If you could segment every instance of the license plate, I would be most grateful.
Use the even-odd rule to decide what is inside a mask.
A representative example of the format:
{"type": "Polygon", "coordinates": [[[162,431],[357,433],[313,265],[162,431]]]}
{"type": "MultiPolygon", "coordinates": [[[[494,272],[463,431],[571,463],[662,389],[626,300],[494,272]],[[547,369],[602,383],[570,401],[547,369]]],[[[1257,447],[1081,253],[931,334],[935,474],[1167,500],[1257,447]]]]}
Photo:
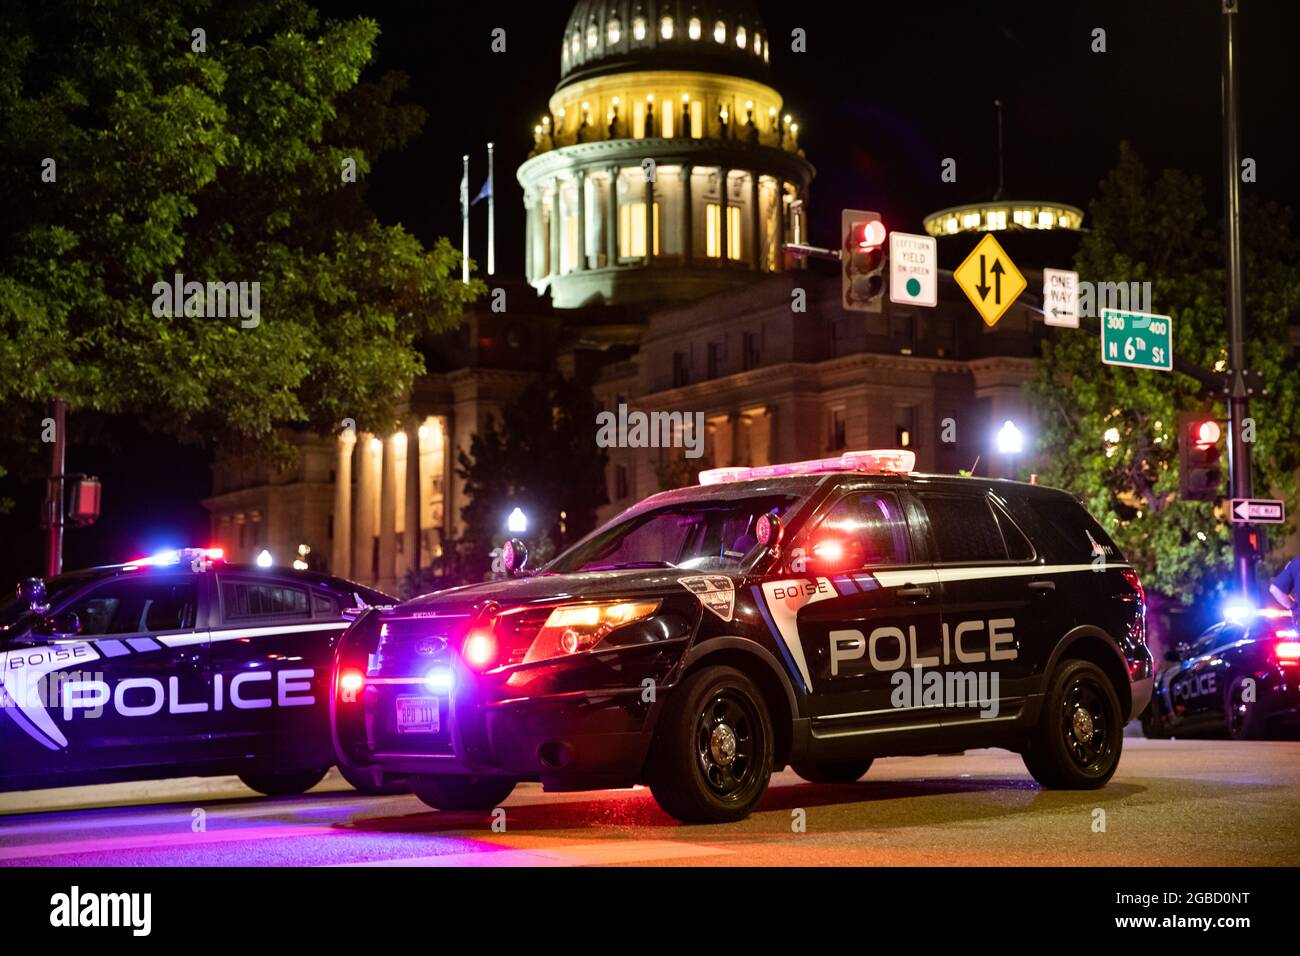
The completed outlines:
{"type": "Polygon", "coordinates": [[[407,696],[397,698],[397,732],[402,733],[438,733],[440,728],[439,702],[437,697],[417,696],[407,696]]]}

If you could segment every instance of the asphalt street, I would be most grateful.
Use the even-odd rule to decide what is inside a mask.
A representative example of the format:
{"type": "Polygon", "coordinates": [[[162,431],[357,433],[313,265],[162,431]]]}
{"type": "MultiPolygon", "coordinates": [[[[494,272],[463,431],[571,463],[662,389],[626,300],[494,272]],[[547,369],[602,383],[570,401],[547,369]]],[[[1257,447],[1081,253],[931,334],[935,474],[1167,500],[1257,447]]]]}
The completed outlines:
{"type": "Polygon", "coordinates": [[[684,827],[660,811],[646,789],[567,794],[545,794],[537,784],[521,784],[496,814],[444,813],[428,809],[414,796],[362,797],[332,772],[318,787],[301,797],[272,799],[254,795],[231,777],[0,795],[0,866],[308,865],[501,866],[1049,865],[1298,865],[1300,855],[1300,742],[1156,741],[1128,737],[1118,773],[1102,792],[1040,791],[1016,755],[988,749],[954,756],[879,759],[861,783],[811,786],[789,771],[777,775],[757,812],[739,824],[684,827]]]}

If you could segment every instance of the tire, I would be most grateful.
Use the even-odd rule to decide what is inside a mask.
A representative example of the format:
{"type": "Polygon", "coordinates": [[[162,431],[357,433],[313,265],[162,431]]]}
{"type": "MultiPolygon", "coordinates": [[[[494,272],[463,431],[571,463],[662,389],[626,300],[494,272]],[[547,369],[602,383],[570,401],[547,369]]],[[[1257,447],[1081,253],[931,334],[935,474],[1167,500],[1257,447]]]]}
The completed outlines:
{"type": "Polygon", "coordinates": [[[515,787],[516,781],[510,778],[490,776],[458,776],[419,774],[407,778],[411,790],[423,802],[432,808],[444,811],[478,811],[494,809],[508,797],[515,787]]]}
{"type": "Polygon", "coordinates": [[[1258,685],[1256,689],[1256,701],[1250,702],[1241,700],[1246,678],[1238,677],[1233,680],[1225,692],[1224,703],[1225,722],[1229,738],[1236,740],[1258,740],[1265,739],[1267,735],[1267,727],[1266,716],[1258,699],[1258,685]]]}
{"type": "Polygon", "coordinates": [[[268,796],[290,796],[304,793],[321,781],[328,772],[328,768],[287,771],[248,772],[239,774],[239,778],[248,788],[268,796]]]}
{"type": "Polygon", "coordinates": [[[1085,660],[1069,660],[1062,663],[1051,677],[1038,724],[1030,736],[1023,757],[1027,769],[1041,786],[1052,789],[1097,789],[1103,787],[1115,772],[1122,751],[1124,723],[1117,694],[1110,680],[1097,665],[1085,660]]]}
{"type": "Polygon", "coordinates": [[[713,665],[691,673],[672,692],[659,719],[651,751],[647,777],[654,798],[666,813],[685,823],[735,822],[747,816],[765,793],[773,768],[774,737],[767,705],[757,685],[741,671],[731,667],[713,665]]]}
{"type": "Polygon", "coordinates": [[[405,778],[394,777],[378,771],[357,770],[340,763],[338,767],[339,773],[349,785],[362,794],[379,796],[404,794],[410,792],[410,788],[405,778]]]}
{"type": "Polygon", "coordinates": [[[819,763],[796,763],[791,766],[797,775],[806,781],[816,784],[844,784],[856,782],[865,775],[873,763],[873,759],[819,763]]]}

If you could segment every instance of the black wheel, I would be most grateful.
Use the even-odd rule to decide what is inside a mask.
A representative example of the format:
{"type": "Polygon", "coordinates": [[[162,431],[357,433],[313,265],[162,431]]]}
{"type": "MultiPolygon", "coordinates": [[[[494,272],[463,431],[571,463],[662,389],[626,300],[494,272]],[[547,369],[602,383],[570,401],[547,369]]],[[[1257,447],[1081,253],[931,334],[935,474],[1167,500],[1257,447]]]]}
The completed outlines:
{"type": "Polygon", "coordinates": [[[1149,739],[1168,739],[1170,734],[1153,698],[1141,715],[1140,719],[1143,735],[1149,739]]]}
{"type": "Polygon", "coordinates": [[[410,792],[410,788],[405,778],[395,777],[373,770],[357,770],[340,763],[337,768],[344,780],[356,790],[367,795],[396,795],[410,792]]]}
{"type": "Polygon", "coordinates": [[[1065,789],[1095,789],[1104,786],[1115,772],[1122,751],[1123,725],[1118,697],[1109,679],[1098,666],[1088,661],[1072,660],[1063,663],[1051,677],[1044,703],[1044,710],[1023,754],[1025,766],[1043,787],[1065,789]]]}
{"type": "Polygon", "coordinates": [[[728,822],[744,819],[766,791],[773,765],[773,734],[766,704],[759,689],[749,677],[733,667],[705,667],[687,676],[667,700],[657,728],[647,775],[651,791],[659,805],[673,817],[687,823],[728,822]]]}
{"type": "Polygon", "coordinates": [[[306,792],[322,780],[329,768],[288,771],[247,772],[239,774],[239,779],[251,789],[269,796],[285,796],[296,795],[306,792]]]}
{"type": "Polygon", "coordinates": [[[796,763],[791,766],[797,775],[808,782],[818,784],[841,784],[855,782],[865,775],[873,763],[872,758],[863,760],[815,763],[796,763]]]}
{"type": "Polygon", "coordinates": [[[491,776],[455,776],[419,774],[408,778],[410,788],[421,801],[435,809],[447,811],[473,811],[494,809],[510,795],[516,784],[514,779],[491,776]]]}
{"type": "Polygon", "coordinates": [[[1228,734],[1234,740],[1257,740],[1265,738],[1267,729],[1265,715],[1257,697],[1258,691],[1258,682],[1254,685],[1253,693],[1247,696],[1246,692],[1248,678],[1238,677],[1232,681],[1225,694],[1225,717],[1228,734]],[[1246,700],[1248,696],[1257,698],[1252,700],[1246,700]]]}

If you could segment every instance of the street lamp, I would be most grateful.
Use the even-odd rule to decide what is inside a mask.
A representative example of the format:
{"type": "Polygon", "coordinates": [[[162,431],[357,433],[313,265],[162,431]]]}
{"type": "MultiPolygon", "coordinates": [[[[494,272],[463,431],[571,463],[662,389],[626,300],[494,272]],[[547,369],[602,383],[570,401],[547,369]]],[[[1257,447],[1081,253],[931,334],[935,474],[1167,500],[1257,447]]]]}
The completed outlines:
{"type": "Polygon", "coordinates": [[[1023,450],[1023,435],[1019,428],[1011,421],[1007,420],[1003,424],[996,437],[996,446],[998,451],[1003,454],[1012,455],[1020,454],[1023,450]]]}
{"type": "Polygon", "coordinates": [[[256,557],[255,562],[258,567],[263,568],[268,568],[272,566],[273,561],[271,553],[264,548],[256,557]]]}
{"type": "Polygon", "coordinates": [[[526,533],[528,524],[527,517],[520,507],[516,506],[508,516],[506,524],[508,532],[512,534],[521,534],[526,533]]]}

